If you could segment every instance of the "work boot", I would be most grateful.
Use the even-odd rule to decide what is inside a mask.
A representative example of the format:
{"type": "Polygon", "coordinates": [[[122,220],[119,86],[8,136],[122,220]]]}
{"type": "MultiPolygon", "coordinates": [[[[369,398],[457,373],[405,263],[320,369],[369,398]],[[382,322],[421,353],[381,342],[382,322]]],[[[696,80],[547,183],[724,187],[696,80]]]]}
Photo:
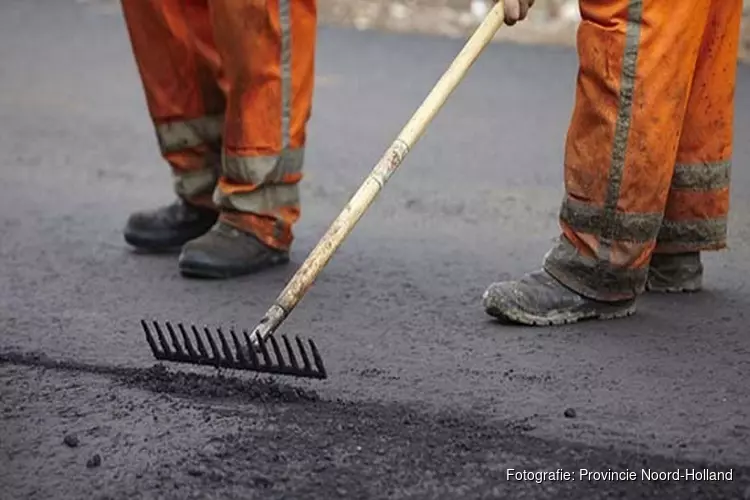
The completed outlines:
{"type": "Polygon", "coordinates": [[[171,204],[154,210],[136,212],[129,217],[124,232],[124,237],[127,243],[137,248],[150,251],[162,251],[178,248],[187,242],[202,235],[212,227],[218,216],[217,212],[208,208],[198,207],[179,199],[171,204]]]}
{"type": "Polygon", "coordinates": [[[676,254],[654,254],[651,260],[646,290],[653,292],[662,293],[696,292],[702,289],[703,266],[699,252],[676,254]]]}
{"type": "Polygon", "coordinates": [[[635,311],[635,299],[618,302],[601,302],[586,298],[569,289],[544,270],[539,270],[527,274],[519,280],[494,283],[483,293],[483,305],[488,314],[501,320],[528,325],[536,325],[541,326],[566,324],[588,319],[613,319],[632,315],[635,311]]]}
{"type": "Polygon", "coordinates": [[[204,235],[190,242],[185,245],[179,258],[179,267],[182,274],[189,277],[221,279],[239,276],[263,270],[275,265],[287,263],[289,259],[288,252],[274,249],[265,245],[253,234],[241,231],[223,222],[219,221],[204,235]]]}

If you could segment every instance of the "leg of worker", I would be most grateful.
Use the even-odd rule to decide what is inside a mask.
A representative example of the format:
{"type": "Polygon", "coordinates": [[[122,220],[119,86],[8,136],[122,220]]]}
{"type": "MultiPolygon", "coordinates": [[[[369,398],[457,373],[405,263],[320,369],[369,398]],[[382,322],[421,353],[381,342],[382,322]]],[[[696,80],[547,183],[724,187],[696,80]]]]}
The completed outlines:
{"type": "Polygon", "coordinates": [[[703,269],[700,252],[723,249],[726,245],[730,174],[733,142],[734,98],[742,7],[742,0],[713,0],[711,18],[704,35],[678,149],[675,169],[667,202],[664,220],[658,236],[649,272],[648,290],[662,292],[696,291],[701,289],[703,269]]]}
{"type": "Polygon", "coordinates": [[[644,289],[649,261],[662,220],[695,63],[707,18],[709,0],[671,4],[656,1],[620,0],[612,2],[581,0],[582,21],[578,32],[579,70],[575,107],[567,139],[565,158],[565,196],[560,215],[562,234],[558,242],[546,255],[543,268],[516,281],[492,284],[484,294],[484,305],[489,314],[508,320],[529,324],[558,324],[593,318],[606,319],[632,314],[635,309],[635,297],[644,289]]]}
{"type": "Polygon", "coordinates": [[[276,264],[288,262],[288,253],[292,240],[292,227],[300,215],[298,183],[301,179],[307,124],[310,115],[313,91],[316,30],[315,0],[211,0],[214,30],[229,84],[224,140],[222,172],[214,197],[221,211],[220,220],[213,230],[185,246],[179,262],[183,273],[189,276],[223,278],[255,272],[276,264]]]}
{"type": "Polygon", "coordinates": [[[122,0],[123,11],[136,63],[143,85],[148,110],[154,126],[161,153],[170,166],[178,199],[175,203],[156,209],[132,214],[124,231],[126,240],[135,246],[154,250],[178,246],[206,232],[218,217],[211,198],[218,176],[225,99],[218,76],[220,72],[219,57],[213,42],[208,7],[205,1],[186,4],[177,0],[122,0]]]}

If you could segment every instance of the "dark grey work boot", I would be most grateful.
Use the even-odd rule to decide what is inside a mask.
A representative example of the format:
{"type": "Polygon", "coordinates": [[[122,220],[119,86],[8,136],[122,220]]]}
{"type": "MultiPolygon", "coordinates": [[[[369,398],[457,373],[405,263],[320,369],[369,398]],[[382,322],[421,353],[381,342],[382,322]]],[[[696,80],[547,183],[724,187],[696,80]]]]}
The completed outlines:
{"type": "Polygon", "coordinates": [[[128,220],[124,232],[124,237],[127,243],[139,249],[153,251],[164,251],[178,248],[187,242],[202,235],[212,227],[219,214],[213,210],[189,204],[180,199],[169,205],[152,210],[137,212],[131,215],[128,220]]]}
{"type": "Polygon", "coordinates": [[[659,293],[697,292],[702,289],[703,267],[699,252],[676,254],[654,254],[651,260],[646,290],[659,293]]]}
{"type": "Polygon", "coordinates": [[[567,324],[589,319],[613,319],[632,315],[636,311],[634,299],[615,303],[595,301],[579,295],[563,285],[544,270],[538,270],[525,275],[520,280],[494,283],[483,294],[483,306],[488,314],[501,320],[528,325],[545,326],[567,324]]]}
{"type": "Polygon", "coordinates": [[[276,250],[267,246],[261,242],[252,234],[243,232],[219,220],[209,232],[185,245],[179,258],[179,267],[182,274],[187,277],[221,279],[230,278],[257,272],[276,265],[288,263],[289,259],[288,252],[276,250]]]}

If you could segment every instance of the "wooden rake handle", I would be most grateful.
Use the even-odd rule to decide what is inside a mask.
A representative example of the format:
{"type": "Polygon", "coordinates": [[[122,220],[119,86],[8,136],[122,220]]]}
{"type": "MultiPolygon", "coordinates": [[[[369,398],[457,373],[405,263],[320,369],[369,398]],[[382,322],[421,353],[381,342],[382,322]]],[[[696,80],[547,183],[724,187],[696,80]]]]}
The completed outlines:
{"type": "Polygon", "coordinates": [[[427,127],[465,76],[470,68],[504,22],[504,2],[498,2],[488,14],[392,144],[300,267],[250,336],[257,347],[258,337],[264,340],[274,332],[299,302],[367,209],[425,131],[427,127]]]}

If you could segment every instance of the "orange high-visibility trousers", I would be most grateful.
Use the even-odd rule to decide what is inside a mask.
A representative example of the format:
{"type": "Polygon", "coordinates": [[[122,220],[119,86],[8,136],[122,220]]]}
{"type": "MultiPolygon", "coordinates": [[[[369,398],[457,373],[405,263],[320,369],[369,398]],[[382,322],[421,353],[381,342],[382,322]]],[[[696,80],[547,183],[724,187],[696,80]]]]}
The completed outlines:
{"type": "Polygon", "coordinates": [[[742,0],[696,0],[689,2],[664,2],[656,0],[580,0],[582,19],[578,33],[579,68],[575,105],[567,137],[565,156],[565,195],[560,213],[561,238],[545,257],[545,269],[563,283],[584,296],[600,300],[630,299],[644,291],[651,254],[715,250],[726,248],[730,171],[732,153],[734,98],[742,0]]]}
{"type": "Polygon", "coordinates": [[[143,85],[147,104],[162,154],[172,168],[177,195],[194,204],[216,207],[222,220],[240,229],[252,232],[265,243],[276,248],[288,249],[292,240],[292,227],[300,215],[298,184],[302,177],[306,129],[312,107],[317,14],[315,0],[122,0],[123,11],[137,66],[143,85]]]}

